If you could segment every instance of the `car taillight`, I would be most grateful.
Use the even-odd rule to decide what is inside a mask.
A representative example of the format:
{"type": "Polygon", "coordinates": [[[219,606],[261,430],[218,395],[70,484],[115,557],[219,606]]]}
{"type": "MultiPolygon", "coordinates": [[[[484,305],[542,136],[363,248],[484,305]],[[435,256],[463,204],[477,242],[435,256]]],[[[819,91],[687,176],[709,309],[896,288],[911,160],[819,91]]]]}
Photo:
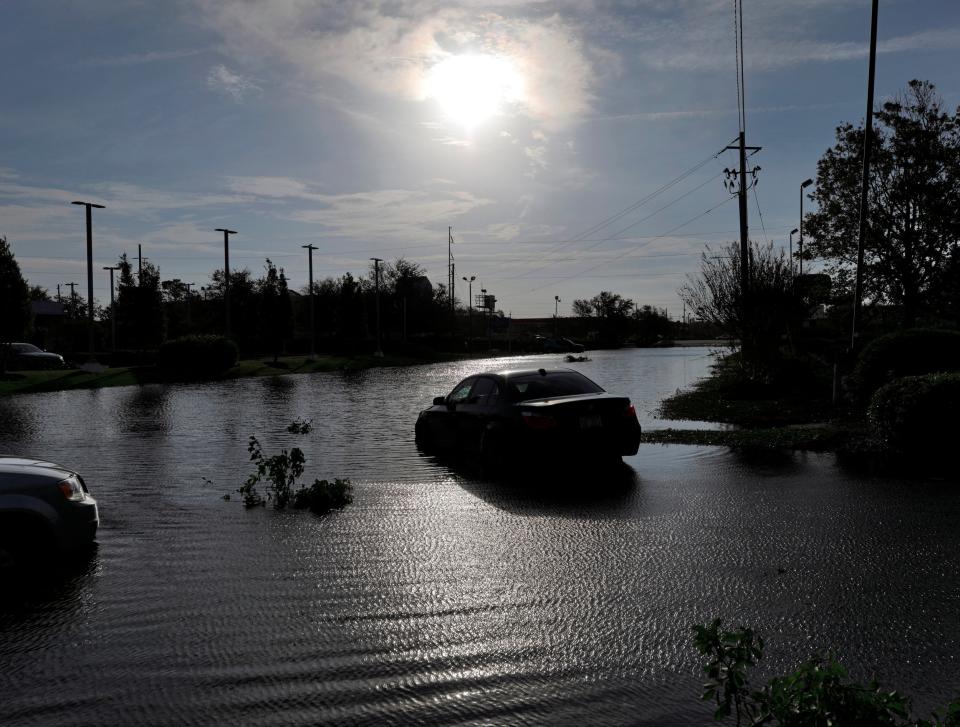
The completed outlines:
{"type": "Polygon", "coordinates": [[[635,405],[629,404],[623,413],[623,416],[628,418],[631,417],[636,418],[636,414],[635,405]]]}
{"type": "Polygon", "coordinates": [[[552,429],[558,427],[558,421],[553,417],[527,411],[522,412],[522,419],[526,426],[532,429],[540,430],[552,429]]]}
{"type": "Polygon", "coordinates": [[[82,501],[87,497],[83,487],[78,478],[72,476],[56,484],[67,500],[76,501],[82,501]]]}

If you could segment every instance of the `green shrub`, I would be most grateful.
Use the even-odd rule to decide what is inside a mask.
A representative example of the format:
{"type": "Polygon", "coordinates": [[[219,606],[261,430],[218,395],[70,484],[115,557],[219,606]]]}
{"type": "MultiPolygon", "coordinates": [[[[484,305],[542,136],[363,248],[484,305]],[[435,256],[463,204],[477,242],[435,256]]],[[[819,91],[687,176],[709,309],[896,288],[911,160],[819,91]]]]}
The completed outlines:
{"type": "Polygon", "coordinates": [[[708,624],[694,626],[694,644],[707,661],[703,666],[707,677],[701,699],[715,703],[714,719],[719,721],[734,718],[737,725],[779,725],[783,727],[818,727],[830,725],[837,727],[960,727],[960,701],[951,702],[942,712],[934,712],[932,720],[918,719],[910,715],[910,700],[896,691],[886,690],[874,681],[865,686],[852,681],[844,667],[834,659],[813,659],[802,664],[792,673],[772,679],[760,689],[751,688],[748,671],[763,657],[763,640],[750,629],[742,627],[734,631],[723,630],[720,618],[708,624]]]}
{"type": "Polygon", "coordinates": [[[255,463],[256,469],[238,489],[244,504],[248,508],[266,505],[269,500],[277,510],[285,509],[289,503],[295,509],[308,509],[321,516],[333,509],[339,509],[352,502],[352,486],[349,480],[337,478],[332,482],[318,479],[310,486],[298,486],[298,481],[304,472],[305,458],[302,449],[295,447],[268,457],[263,454],[261,445],[255,435],[250,435],[248,446],[251,461],[255,463]],[[265,481],[266,497],[260,494],[257,486],[265,481]]]}
{"type": "Polygon", "coordinates": [[[162,344],[158,352],[157,362],[159,367],[167,373],[179,376],[206,377],[219,375],[236,365],[238,354],[237,345],[232,341],[222,336],[202,335],[190,335],[168,341],[162,344]]]}
{"type": "Polygon", "coordinates": [[[337,478],[332,482],[318,479],[308,487],[303,487],[296,492],[293,499],[293,507],[297,509],[308,509],[316,514],[323,514],[333,509],[339,509],[352,502],[352,486],[349,480],[337,478]]]}
{"type": "Polygon", "coordinates": [[[889,382],[900,377],[945,372],[960,371],[960,332],[940,329],[908,329],[879,337],[867,345],[861,353],[850,380],[850,392],[859,404],[866,404],[877,389],[889,382]]]}
{"type": "Polygon", "coordinates": [[[898,453],[915,453],[940,456],[951,452],[956,442],[956,417],[960,407],[960,373],[902,377],[881,387],[873,396],[868,411],[868,420],[875,435],[885,446],[898,453]]]}

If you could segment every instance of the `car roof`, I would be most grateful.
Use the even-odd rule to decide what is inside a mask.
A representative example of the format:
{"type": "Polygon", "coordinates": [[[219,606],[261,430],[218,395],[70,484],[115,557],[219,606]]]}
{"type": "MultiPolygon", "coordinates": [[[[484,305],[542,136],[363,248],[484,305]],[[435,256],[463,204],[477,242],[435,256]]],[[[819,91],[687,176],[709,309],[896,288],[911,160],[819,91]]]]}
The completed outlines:
{"type": "Polygon", "coordinates": [[[495,371],[482,372],[474,375],[479,376],[495,376],[508,379],[526,375],[547,375],[561,373],[572,373],[583,376],[580,372],[569,368],[554,368],[552,369],[510,369],[495,371]]]}

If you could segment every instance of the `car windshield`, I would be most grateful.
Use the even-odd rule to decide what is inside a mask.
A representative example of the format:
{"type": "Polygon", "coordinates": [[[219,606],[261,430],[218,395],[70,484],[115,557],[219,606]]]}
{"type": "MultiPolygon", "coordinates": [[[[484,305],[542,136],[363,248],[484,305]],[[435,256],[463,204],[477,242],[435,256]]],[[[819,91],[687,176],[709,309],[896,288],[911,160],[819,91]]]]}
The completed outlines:
{"type": "Polygon", "coordinates": [[[518,375],[509,379],[508,384],[511,397],[514,401],[524,401],[533,399],[593,393],[603,393],[603,389],[583,375],[571,371],[569,372],[551,372],[544,374],[534,373],[518,375]]]}
{"type": "Polygon", "coordinates": [[[35,353],[40,352],[40,349],[35,346],[31,344],[23,343],[16,343],[11,345],[12,352],[17,353],[35,353]]]}

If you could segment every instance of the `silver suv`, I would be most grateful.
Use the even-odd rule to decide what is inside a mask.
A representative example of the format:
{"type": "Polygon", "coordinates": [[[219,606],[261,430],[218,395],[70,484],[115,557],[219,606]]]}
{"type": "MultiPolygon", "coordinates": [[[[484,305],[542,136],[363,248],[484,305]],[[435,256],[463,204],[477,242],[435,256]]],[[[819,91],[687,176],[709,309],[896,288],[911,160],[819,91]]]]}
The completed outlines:
{"type": "Polygon", "coordinates": [[[68,468],[54,463],[28,458],[0,456],[0,570],[22,564],[52,551],[68,551],[78,549],[93,542],[99,523],[98,506],[80,475],[68,468]]]}

